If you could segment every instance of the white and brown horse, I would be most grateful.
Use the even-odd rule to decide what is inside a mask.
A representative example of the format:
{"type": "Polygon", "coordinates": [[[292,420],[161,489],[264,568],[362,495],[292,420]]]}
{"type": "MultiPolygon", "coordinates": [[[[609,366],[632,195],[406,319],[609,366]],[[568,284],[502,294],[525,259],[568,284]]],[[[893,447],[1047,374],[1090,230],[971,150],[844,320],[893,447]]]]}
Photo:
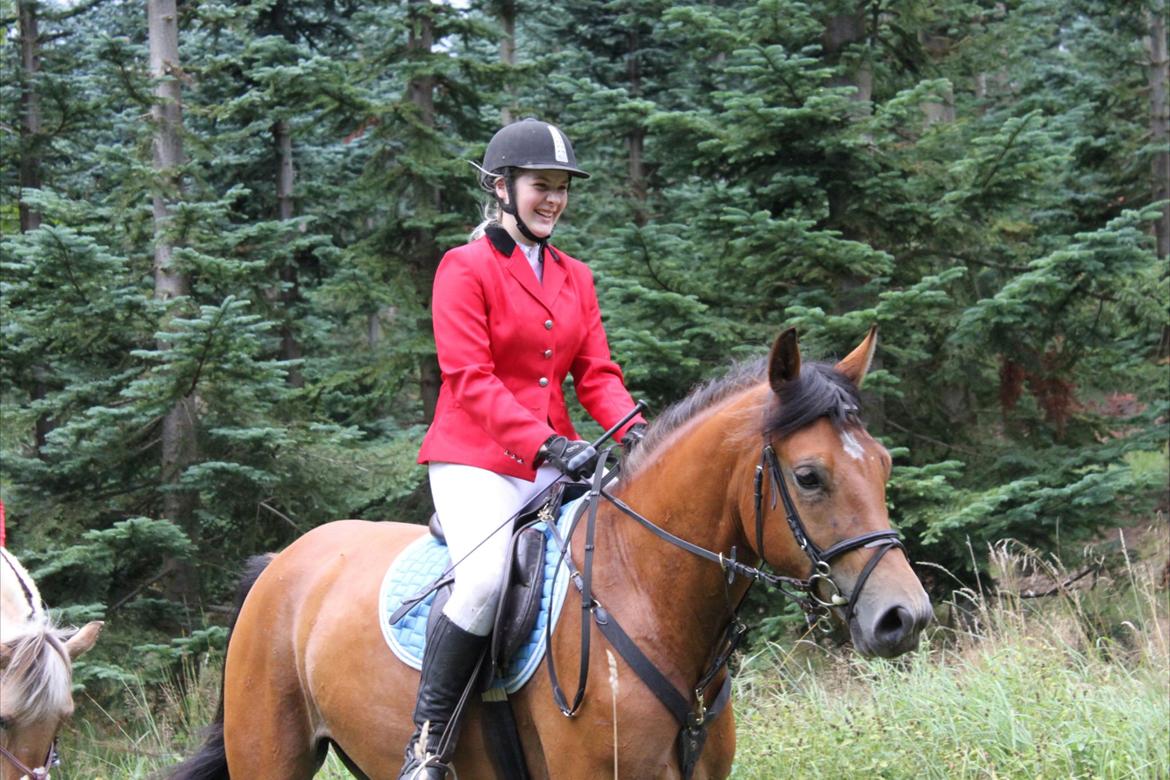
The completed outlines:
{"type": "Polygon", "coordinates": [[[100,621],[91,622],[79,631],[71,632],[55,627],[45,609],[34,581],[16,558],[5,549],[0,548],[0,780],[47,780],[54,760],[56,736],[61,724],[73,713],[72,680],[72,660],[93,647],[102,626],[100,621]]]}

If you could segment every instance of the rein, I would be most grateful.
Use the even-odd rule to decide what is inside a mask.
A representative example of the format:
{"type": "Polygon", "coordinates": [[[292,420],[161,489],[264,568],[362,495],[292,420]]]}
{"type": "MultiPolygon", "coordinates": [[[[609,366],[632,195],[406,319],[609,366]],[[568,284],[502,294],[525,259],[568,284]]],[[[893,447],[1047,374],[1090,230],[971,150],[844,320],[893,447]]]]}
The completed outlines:
{"type": "Polygon", "coordinates": [[[55,737],[41,766],[34,769],[26,766],[15,754],[0,744],[0,755],[8,761],[22,776],[26,776],[32,780],[50,780],[50,767],[55,766],[59,763],[57,751],[57,741],[55,737]]]}
{"type": "Polygon", "coordinates": [[[560,549],[560,557],[553,580],[564,563],[582,599],[581,645],[578,687],[570,705],[558,681],[551,641],[551,620],[546,626],[547,666],[555,702],[566,717],[573,717],[581,706],[588,677],[590,641],[590,619],[681,726],[678,743],[683,778],[691,778],[705,740],[707,725],[720,714],[730,697],[731,675],[725,675],[719,691],[710,705],[705,702],[706,689],[725,666],[748,630],[738,613],[748,593],[732,608],[727,588],[737,576],[750,580],[748,589],[757,582],[763,582],[803,608],[808,624],[825,626],[833,608],[845,607],[846,621],[852,617],[856,602],[875,566],[891,548],[906,549],[894,529],[866,532],[821,549],[811,540],[789,492],[773,446],[766,441],[754,477],[754,507],[758,556],[764,561],[764,538],[763,481],[766,473],[771,484],[771,508],[775,509],[778,493],[785,509],[786,521],[796,541],[811,562],[810,575],[804,579],[771,574],[737,560],[735,546],[728,555],[701,547],[665,530],[604,489],[617,475],[617,468],[605,471],[610,449],[601,451],[588,498],[572,521],[563,539],[552,524],[550,529],[560,549]],[[730,616],[729,623],[712,648],[712,660],[688,695],[679,691],[637,646],[592,593],[592,572],[595,523],[601,497],[664,541],[687,552],[718,564],[726,574],[725,590],[730,616]],[[877,548],[861,572],[848,599],[844,598],[832,576],[831,563],[843,554],[864,547],[877,548]],[[568,544],[581,518],[587,514],[583,571],[577,569],[568,555],[568,544]]]}

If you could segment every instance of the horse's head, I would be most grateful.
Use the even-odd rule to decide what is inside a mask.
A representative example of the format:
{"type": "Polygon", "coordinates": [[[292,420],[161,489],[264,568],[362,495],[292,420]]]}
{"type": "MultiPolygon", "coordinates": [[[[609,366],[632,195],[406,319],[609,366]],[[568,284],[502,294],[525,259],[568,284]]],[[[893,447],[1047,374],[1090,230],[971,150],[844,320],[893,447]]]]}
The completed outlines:
{"type": "Polygon", "coordinates": [[[93,647],[102,626],[101,621],[94,621],[64,639],[48,624],[37,626],[0,645],[0,780],[29,777],[34,779],[46,778],[53,762],[56,735],[61,725],[73,712],[71,661],[93,647]]]}
{"type": "Polygon", "coordinates": [[[779,573],[813,580],[815,597],[839,620],[847,623],[855,648],[864,655],[892,657],[917,647],[920,632],[932,616],[929,600],[890,527],[884,492],[892,464],[887,450],[869,435],[860,421],[858,391],[876,348],[876,329],[872,329],[863,342],[837,365],[802,364],[795,329],[779,335],[769,357],[768,378],[772,393],[765,429],[766,446],[762,460],[763,497],[744,530],[751,544],[779,573]]]}
{"type": "Polygon", "coordinates": [[[53,627],[42,607],[34,584],[17,560],[4,550],[0,564],[0,601],[3,605],[3,629],[0,633],[0,780],[15,780],[26,777],[36,780],[49,777],[57,731],[73,711],[72,684],[72,661],[94,645],[103,624],[96,620],[70,634],[53,627]]]}

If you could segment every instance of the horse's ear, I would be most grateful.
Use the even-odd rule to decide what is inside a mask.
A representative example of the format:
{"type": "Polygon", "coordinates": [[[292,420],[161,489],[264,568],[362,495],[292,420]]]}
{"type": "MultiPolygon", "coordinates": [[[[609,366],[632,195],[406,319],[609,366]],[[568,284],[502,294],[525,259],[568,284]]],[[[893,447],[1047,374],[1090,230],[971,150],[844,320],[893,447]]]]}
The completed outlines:
{"type": "Polygon", "coordinates": [[[64,644],[71,659],[75,659],[92,648],[98,638],[104,624],[102,621],[91,621],[69,638],[64,644]]]}
{"type": "Polygon", "coordinates": [[[799,377],[801,364],[796,328],[789,328],[778,336],[773,345],[770,353],[768,374],[771,387],[774,392],[778,394],[783,385],[799,377]]]}
{"type": "Polygon", "coordinates": [[[835,369],[849,379],[855,386],[860,388],[865,376],[869,369],[877,347],[877,326],[873,325],[864,339],[849,355],[836,364],[835,369]]]}

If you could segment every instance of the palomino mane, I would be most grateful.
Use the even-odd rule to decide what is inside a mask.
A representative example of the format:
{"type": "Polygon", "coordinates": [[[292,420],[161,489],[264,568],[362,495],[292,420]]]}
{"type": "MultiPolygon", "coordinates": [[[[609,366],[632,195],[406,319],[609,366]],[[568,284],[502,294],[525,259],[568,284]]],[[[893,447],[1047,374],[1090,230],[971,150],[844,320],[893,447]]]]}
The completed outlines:
{"type": "MultiPolygon", "coordinates": [[[[783,386],[778,402],[768,405],[758,432],[761,436],[772,435],[786,436],[810,424],[821,417],[827,417],[838,429],[860,424],[861,401],[857,387],[831,364],[822,362],[807,362],[802,364],[799,377],[783,386]]],[[[766,382],[767,358],[757,359],[736,363],[722,376],[703,383],[682,400],[666,409],[650,424],[645,437],[624,467],[627,477],[655,458],[655,452],[675,431],[719,405],[723,401],[766,382]]]]}
{"type": "Polygon", "coordinates": [[[51,717],[55,718],[72,708],[72,677],[71,662],[63,641],[67,633],[54,625],[40,603],[35,584],[17,560],[5,550],[0,550],[1,561],[0,582],[4,629],[0,634],[7,660],[0,683],[0,715],[14,725],[23,725],[51,717]]]}

